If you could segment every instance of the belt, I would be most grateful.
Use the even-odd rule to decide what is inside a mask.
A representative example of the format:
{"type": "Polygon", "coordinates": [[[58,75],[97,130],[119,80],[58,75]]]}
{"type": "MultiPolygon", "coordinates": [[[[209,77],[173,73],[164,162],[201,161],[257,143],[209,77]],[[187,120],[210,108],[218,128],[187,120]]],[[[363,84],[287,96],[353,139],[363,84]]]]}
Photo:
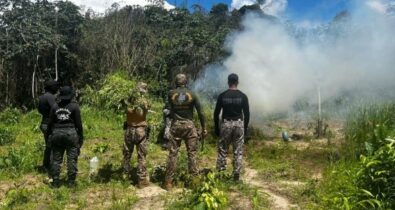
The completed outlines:
{"type": "Polygon", "coordinates": [[[74,128],[76,127],[72,124],[56,124],[55,123],[54,128],[74,128]]]}
{"type": "Polygon", "coordinates": [[[223,119],[223,121],[243,121],[243,120],[239,118],[240,119],[223,119]]]}

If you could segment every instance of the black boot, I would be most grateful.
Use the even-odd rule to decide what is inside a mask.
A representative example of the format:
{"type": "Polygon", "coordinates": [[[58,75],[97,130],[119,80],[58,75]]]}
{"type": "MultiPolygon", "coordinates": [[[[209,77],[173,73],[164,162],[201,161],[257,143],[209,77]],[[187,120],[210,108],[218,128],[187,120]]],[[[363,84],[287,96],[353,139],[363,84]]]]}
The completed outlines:
{"type": "Polygon", "coordinates": [[[53,183],[52,181],[51,186],[53,188],[59,188],[60,186],[60,180],[58,179],[53,179],[53,183]]]}
{"type": "Polygon", "coordinates": [[[239,182],[240,180],[240,175],[238,174],[234,174],[233,177],[233,179],[235,182],[239,182]]]}
{"type": "Polygon", "coordinates": [[[76,186],[76,182],[75,179],[69,179],[67,182],[67,186],[70,187],[75,187],[76,186]]]}

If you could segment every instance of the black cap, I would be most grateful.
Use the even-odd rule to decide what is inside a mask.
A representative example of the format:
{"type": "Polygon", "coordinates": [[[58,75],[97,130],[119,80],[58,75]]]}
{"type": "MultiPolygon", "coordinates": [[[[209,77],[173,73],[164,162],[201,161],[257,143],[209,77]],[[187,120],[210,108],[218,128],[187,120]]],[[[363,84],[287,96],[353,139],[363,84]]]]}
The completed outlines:
{"type": "Polygon", "coordinates": [[[228,84],[237,84],[239,80],[238,75],[233,73],[231,74],[229,74],[228,79],[228,84]]]}
{"type": "Polygon", "coordinates": [[[59,99],[62,100],[71,100],[73,98],[74,94],[74,93],[71,87],[69,86],[64,86],[60,88],[59,95],[59,99]]]}
{"type": "Polygon", "coordinates": [[[54,80],[49,80],[47,81],[46,81],[44,85],[45,85],[45,88],[54,87],[58,85],[58,82],[54,80]]]}

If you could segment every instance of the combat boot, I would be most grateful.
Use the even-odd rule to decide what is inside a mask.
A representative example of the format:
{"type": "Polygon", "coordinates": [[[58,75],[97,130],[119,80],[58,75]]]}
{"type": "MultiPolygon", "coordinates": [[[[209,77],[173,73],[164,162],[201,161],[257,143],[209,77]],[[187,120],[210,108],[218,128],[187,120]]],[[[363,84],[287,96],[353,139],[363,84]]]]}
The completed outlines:
{"type": "Polygon", "coordinates": [[[137,187],[140,189],[144,188],[148,186],[149,186],[150,183],[149,182],[147,179],[142,179],[138,181],[138,183],[137,187]]]}
{"type": "Polygon", "coordinates": [[[67,186],[70,187],[76,187],[76,181],[74,180],[68,180],[67,182],[67,186]]]}
{"type": "Polygon", "coordinates": [[[240,175],[238,174],[234,174],[233,177],[233,179],[235,182],[239,182],[240,180],[240,175]]]}
{"type": "Polygon", "coordinates": [[[59,188],[60,186],[60,180],[58,179],[54,179],[52,183],[51,184],[51,188],[59,188]]]}
{"type": "Polygon", "coordinates": [[[173,187],[172,182],[173,181],[166,180],[164,184],[164,189],[168,191],[172,190],[173,187]]]}

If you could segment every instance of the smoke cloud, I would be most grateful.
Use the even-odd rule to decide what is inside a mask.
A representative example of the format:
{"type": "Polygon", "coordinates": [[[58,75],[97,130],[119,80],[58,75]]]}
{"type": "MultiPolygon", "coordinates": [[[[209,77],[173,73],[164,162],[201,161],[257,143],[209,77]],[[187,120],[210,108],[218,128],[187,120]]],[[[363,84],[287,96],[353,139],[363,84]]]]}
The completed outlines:
{"type": "MultiPolygon", "coordinates": [[[[287,6],[288,2],[287,0],[265,0],[260,6],[263,12],[267,14],[276,16],[285,11],[285,10],[287,6]]],[[[233,0],[231,4],[231,7],[235,9],[239,9],[243,6],[246,5],[250,5],[255,4],[259,1],[255,0],[233,0]]]]}
{"type": "Polygon", "coordinates": [[[393,93],[395,77],[395,40],[393,36],[395,32],[395,19],[386,13],[378,12],[365,2],[357,1],[349,16],[344,13],[331,22],[313,28],[299,27],[295,24],[280,23],[264,19],[256,15],[247,16],[243,23],[244,30],[229,37],[226,45],[231,54],[220,66],[216,65],[209,67],[204,74],[195,84],[205,87],[214,84],[219,84],[213,89],[223,88],[228,73],[238,73],[240,80],[239,88],[249,96],[251,106],[253,111],[265,114],[287,111],[291,110],[296,101],[302,98],[308,98],[311,102],[316,102],[318,86],[320,87],[323,100],[338,96],[346,92],[357,95],[367,93],[380,96],[387,92],[393,93]],[[216,82],[206,82],[211,80],[216,82]]]}

